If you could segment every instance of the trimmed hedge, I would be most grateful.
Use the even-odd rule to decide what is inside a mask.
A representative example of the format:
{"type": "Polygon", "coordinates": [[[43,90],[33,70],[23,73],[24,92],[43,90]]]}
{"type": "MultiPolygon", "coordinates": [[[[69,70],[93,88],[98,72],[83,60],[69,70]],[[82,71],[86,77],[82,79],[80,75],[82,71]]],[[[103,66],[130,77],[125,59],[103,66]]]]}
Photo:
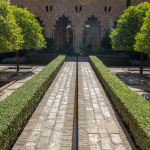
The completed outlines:
{"type": "Polygon", "coordinates": [[[25,56],[27,65],[28,64],[37,64],[46,65],[52,60],[58,56],[59,55],[46,54],[30,53],[26,55],[25,56]]]}
{"type": "Polygon", "coordinates": [[[137,93],[133,91],[125,84],[112,73],[110,71],[98,58],[94,56],[90,56],[90,62],[98,77],[101,81],[114,104],[123,121],[128,127],[134,138],[137,145],[138,146],[143,150],[150,150],[150,103],[145,99],[137,93]]]}
{"type": "Polygon", "coordinates": [[[29,118],[32,114],[40,101],[42,97],[57,73],[63,64],[65,60],[65,56],[59,56],[51,62],[38,74],[28,81],[15,91],[9,96],[2,101],[0,103],[0,150],[9,150],[16,140],[20,132],[26,124],[29,118]]]}
{"type": "Polygon", "coordinates": [[[123,55],[119,54],[111,55],[107,54],[109,55],[97,55],[98,58],[107,66],[125,66],[129,64],[129,59],[130,57],[126,55],[121,54],[123,55]]]}

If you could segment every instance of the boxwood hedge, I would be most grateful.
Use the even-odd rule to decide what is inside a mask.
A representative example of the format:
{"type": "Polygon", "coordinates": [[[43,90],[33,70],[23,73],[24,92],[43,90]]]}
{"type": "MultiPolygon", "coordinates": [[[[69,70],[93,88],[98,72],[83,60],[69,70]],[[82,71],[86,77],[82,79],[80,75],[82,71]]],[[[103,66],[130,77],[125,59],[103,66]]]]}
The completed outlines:
{"type": "Polygon", "coordinates": [[[2,101],[0,103],[0,150],[9,150],[16,140],[19,133],[23,128],[26,124],[29,118],[37,106],[45,92],[54,78],[57,72],[58,72],[65,60],[65,56],[59,56],[51,62],[38,74],[28,81],[15,91],[9,96],[2,101]]]}
{"type": "Polygon", "coordinates": [[[128,127],[130,131],[133,136],[137,146],[141,148],[139,149],[146,150],[150,150],[150,104],[146,99],[142,98],[139,94],[134,91],[133,91],[125,84],[120,80],[112,73],[110,71],[98,58],[94,56],[90,56],[90,62],[98,77],[101,81],[110,97],[117,110],[121,117],[123,121],[128,127]]]}

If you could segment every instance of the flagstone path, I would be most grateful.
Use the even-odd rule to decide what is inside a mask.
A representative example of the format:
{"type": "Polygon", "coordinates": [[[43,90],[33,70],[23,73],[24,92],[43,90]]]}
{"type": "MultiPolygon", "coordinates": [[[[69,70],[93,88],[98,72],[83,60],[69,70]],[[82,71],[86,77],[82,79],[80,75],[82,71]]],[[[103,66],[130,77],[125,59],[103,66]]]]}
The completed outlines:
{"type": "MultiPolygon", "coordinates": [[[[49,88],[45,94],[39,105],[35,111],[12,149],[15,150],[73,150],[74,143],[73,143],[75,135],[73,134],[74,126],[73,122],[74,118],[74,103],[75,91],[76,69],[76,65],[75,58],[67,58],[68,61],[66,61],[49,88]]],[[[130,138],[113,107],[108,98],[101,84],[97,78],[88,61],[88,58],[80,57],[78,64],[78,145],[77,149],[82,150],[134,150],[136,149],[130,138]]]]}

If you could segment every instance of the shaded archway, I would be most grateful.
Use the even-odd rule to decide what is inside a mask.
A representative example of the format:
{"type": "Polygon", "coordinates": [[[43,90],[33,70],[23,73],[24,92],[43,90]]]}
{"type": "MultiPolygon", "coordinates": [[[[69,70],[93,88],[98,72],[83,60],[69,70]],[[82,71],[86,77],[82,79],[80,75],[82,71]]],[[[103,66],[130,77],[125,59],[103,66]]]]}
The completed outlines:
{"type": "Polygon", "coordinates": [[[131,4],[131,0],[127,0],[126,6],[129,7],[131,4]]]}
{"type": "Polygon", "coordinates": [[[88,19],[85,23],[83,35],[83,43],[86,50],[95,51],[100,47],[101,36],[100,23],[97,18],[96,19],[93,15],[90,19],[89,17],[88,19]]]}
{"type": "Polygon", "coordinates": [[[73,33],[71,23],[71,21],[69,21],[68,17],[63,16],[61,17],[60,17],[58,21],[56,23],[54,37],[57,47],[58,50],[68,50],[72,48],[73,48],[73,33]]]}

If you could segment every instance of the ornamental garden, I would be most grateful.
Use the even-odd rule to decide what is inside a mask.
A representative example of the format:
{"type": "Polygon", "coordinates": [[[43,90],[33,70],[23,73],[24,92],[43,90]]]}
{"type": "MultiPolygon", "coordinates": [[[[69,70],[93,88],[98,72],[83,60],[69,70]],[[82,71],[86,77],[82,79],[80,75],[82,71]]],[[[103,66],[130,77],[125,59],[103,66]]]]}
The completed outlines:
{"type": "MultiPolygon", "coordinates": [[[[64,2],[51,2],[50,5],[45,5],[44,9],[41,9],[37,2],[34,8],[34,13],[30,11],[29,2],[17,2],[14,0],[8,2],[4,0],[0,0],[0,62],[0,91],[2,94],[9,92],[5,90],[13,86],[19,81],[25,79],[30,76],[29,80],[26,80],[10,94],[4,98],[0,98],[0,149],[5,150],[12,149],[19,136],[25,127],[34,112],[38,106],[47,90],[51,85],[56,76],[62,67],[70,58],[74,58],[77,66],[76,73],[76,86],[75,95],[79,90],[78,81],[78,64],[80,64],[80,60],[88,60],[99,81],[108,95],[110,100],[130,135],[133,142],[137,149],[150,150],[150,91],[148,90],[150,86],[150,2],[135,3],[134,1],[120,2],[120,6],[121,10],[115,13],[113,4],[109,3],[103,7],[104,1],[100,4],[96,1],[82,1],[64,2]],[[61,15],[55,10],[57,5],[62,6],[61,15]],[[115,72],[118,68],[124,69],[124,73],[115,72]],[[132,81],[139,90],[137,90],[130,84],[132,79],[132,81]],[[40,16],[37,11],[41,11],[44,16],[40,16]],[[144,91],[146,96],[142,96],[141,91],[144,91]],[[91,10],[93,6],[97,10],[91,10]],[[104,16],[109,18],[107,21],[104,16]],[[141,84],[135,83],[140,82],[141,84]]],[[[78,99],[78,93],[74,100],[78,99]]],[[[74,111],[78,116],[78,111],[74,111]]],[[[78,127],[74,129],[78,131],[78,127]]],[[[72,131],[75,136],[77,135],[72,131]]]]}

